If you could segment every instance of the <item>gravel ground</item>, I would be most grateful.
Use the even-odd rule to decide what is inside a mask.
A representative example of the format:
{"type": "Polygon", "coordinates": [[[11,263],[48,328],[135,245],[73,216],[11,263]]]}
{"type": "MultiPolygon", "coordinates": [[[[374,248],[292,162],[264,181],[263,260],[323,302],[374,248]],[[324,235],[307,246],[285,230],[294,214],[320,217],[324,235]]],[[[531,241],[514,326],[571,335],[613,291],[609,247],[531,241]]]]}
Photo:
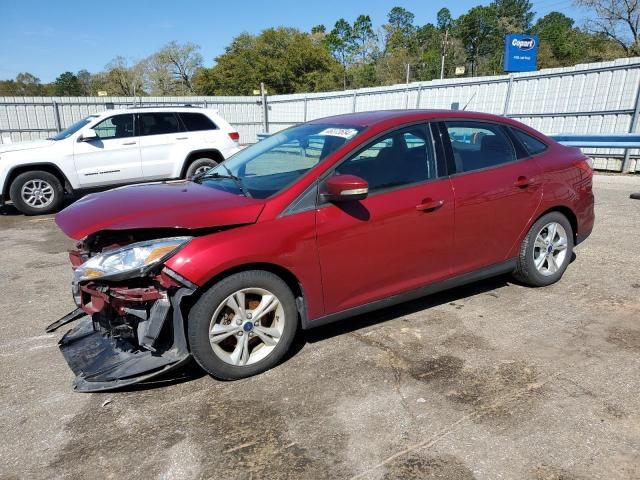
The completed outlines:
{"type": "Polygon", "coordinates": [[[65,251],[72,243],[57,230],[52,217],[23,217],[7,206],[0,216],[0,417],[0,478],[151,478],[282,479],[286,478],[447,479],[545,479],[640,478],[640,286],[638,240],[640,236],[640,201],[629,199],[629,193],[640,190],[640,177],[597,176],[595,182],[597,225],[591,237],[576,250],[577,257],[560,283],[540,290],[527,288],[500,277],[304,333],[289,360],[263,375],[236,382],[217,382],[191,366],[177,379],[118,393],[80,394],[71,392],[72,375],[55,345],[61,333],[44,334],[45,326],[74,308],[69,287],[70,271],[65,251]]]}

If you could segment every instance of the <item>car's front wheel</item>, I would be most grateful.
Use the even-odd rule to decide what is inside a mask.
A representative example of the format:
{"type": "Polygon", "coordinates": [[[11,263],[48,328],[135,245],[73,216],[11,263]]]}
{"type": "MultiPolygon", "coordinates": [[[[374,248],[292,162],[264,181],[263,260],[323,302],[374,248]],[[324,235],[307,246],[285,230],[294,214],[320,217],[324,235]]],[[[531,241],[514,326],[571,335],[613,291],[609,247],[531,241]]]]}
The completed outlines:
{"type": "Polygon", "coordinates": [[[190,311],[188,321],[189,342],[193,356],[203,369],[216,378],[227,380],[239,379],[260,373],[274,367],[288,350],[296,334],[298,322],[297,310],[294,296],[285,282],[274,274],[264,271],[254,270],[234,274],[213,285],[196,303],[190,311]]]}
{"type": "Polygon", "coordinates": [[[52,174],[44,171],[31,171],[20,174],[16,177],[11,184],[10,189],[10,198],[17,209],[21,212],[27,215],[35,215],[51,213],[56,211],[62,205],[63,199],[64,189],[59,179],[52,174]]]}
{"type": "Polygon", "coordinates": [[[518,259],[518,264],[514,276],[523,283],[533,286],[546,286],[557,282],[563,275],[571,260],[574,245],[573,238],[573,230],[566,216],[559,212],[550,212],[536,221],[527,234],[522,243],[518,259]]]}

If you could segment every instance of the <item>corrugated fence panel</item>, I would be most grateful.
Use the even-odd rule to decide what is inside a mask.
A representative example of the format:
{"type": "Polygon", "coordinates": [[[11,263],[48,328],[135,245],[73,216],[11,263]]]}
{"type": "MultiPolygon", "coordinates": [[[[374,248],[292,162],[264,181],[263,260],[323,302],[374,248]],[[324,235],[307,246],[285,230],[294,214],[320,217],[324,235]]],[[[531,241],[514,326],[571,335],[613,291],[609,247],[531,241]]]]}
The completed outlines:
{"type": "MultiPolygon", "coordinates": [[[[274,132],[305,121],[338,114],[374,110],[419,108],[446,109],[457,108],[511,116],[547,134],[572,133],[628,133],[632,121],[640,84],[640,57],[561,68],[547,69],[536,72],[476,78],[459,78],[336,92],[268,96],[268,131],[274,132]]],[[[215,109],[240,132],[242,143],[255,143],[257,133],[264,131],[264,111],[261,97],[234,96],[218,97],[193,96],[179,97],[0,97],[0,143],[16,142],[48,137],[87,115],[111,108],[124,108],[136,105],[192,105],[215,109]]],[[[625,153],[619,149],[592,149],[585,152],[595,157],[598,168],[619,169],[625,153]]],[[[631,156],[640,156],[640,150],[631,150],[631,156]]]]}

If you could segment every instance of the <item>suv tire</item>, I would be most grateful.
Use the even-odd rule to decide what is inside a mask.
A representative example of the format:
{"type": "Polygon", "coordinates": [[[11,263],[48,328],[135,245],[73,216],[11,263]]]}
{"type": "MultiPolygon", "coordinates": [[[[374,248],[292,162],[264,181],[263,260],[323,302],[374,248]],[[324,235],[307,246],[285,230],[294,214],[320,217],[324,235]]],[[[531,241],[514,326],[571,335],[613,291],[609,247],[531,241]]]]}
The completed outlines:
{"type": "Polygon", "coordinates": [[[566,216],[559,212],[551,212],[538,219],[532,226],[521,244],[517,267],[514,273],[514,277],[523,283],[531,286],[538,287],[550,285],[560,280],[571,260],[573,254],[574,240],[573,230],[566,216]]]}
{"type": "Polygon", "coordinates": [[[210,158],[203,157],[195,160],[190,164],[186,171],[185,178],[189,179],[194,177],[194,176],[218,165],[218,162],[210,158]]]}
{"type": "Polygon", "coordinates": [[[208,289],[195,304],[188,315],[188,335],[191,351],[198,364],[213,377],[224,380],[233,380],[247,377],[261,373],[275,366],[287,352],[296,334],[298,326],[298,313],[294,296],[285,282],[273,273],[259,270],[251,270],[237,273],[225,278],[208,289]]]}
{"type": "Polygon", "coordinates": [[[62,184],[56,176],[46,171],[29,171],[18,175],[12,182],[10,188],[10,198],[17,209],[21,212],[27,215],[36,215],[52,213],[59,209],[63,201],[64,189],[62,184]]]}

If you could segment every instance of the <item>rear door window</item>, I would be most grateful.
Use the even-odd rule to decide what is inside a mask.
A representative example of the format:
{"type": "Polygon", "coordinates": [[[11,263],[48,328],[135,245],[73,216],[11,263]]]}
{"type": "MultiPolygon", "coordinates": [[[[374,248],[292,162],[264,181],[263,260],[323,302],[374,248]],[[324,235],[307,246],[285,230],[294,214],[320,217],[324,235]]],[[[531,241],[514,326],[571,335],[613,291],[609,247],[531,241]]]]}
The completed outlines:
{"type": "Polygon", "coordinates": [[[515,149],[504,128],[500,125],[481,122],[460,121],[445,122],[452,149],[457,172],[467,172],[497,166],[511,162],[516,159],[515,149]]]}
{"type": "Polygon", "coordinates": [[[200,113],[185,112],[181,112],[177,115],[179,115],[187,131],[194,131],[215,130],[217,127],[211,119],[205,115],[200,113]]]}
{"type": "Polygon", "coordinates": [[[527,152],[530,156],[538,154],[544,151],[548,148],[546,144],[528,134],[527,134],[520,130],[513,127],[511,130],[519,142],[523,145],[527,152]]]}
{"type": "Polygon", "coordinates": [[[140,128],[140,135],[144,136],[151,135],[156,135],[176,133],[180,131],[178,120],[175,114],[171,112],[154,112],[152,113],[145,113],[139,114],[140,128]]]}

